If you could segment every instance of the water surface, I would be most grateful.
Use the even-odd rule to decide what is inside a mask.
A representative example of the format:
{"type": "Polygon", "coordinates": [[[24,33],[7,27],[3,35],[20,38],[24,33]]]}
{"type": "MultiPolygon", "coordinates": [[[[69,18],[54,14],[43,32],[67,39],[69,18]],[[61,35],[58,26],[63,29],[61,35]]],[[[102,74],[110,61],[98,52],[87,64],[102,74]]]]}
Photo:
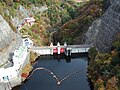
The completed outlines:
{"type": "Polygon", "coordinates": [[[57,82],[50,73],[45,70],[39,70],[35,71],[33,75],[21,86],[20,85],[19,90],[91,90],[90,87],[88,80],[86,76],[87,72],[87,69],[86,69],[88,65],[87,66],[88,60],[88,59],[86,55],[82,55],[79,54],[75,55],[74,55],[70,58],[66,58],[63,56],[40,56],[36,62],[35,61],[34,69],[39,67],[43,67],[49,70],[54,73],[59,80],[61,80],[66,77],[72,73],[74,73],[78,71],[81,71],[79,72],[71,76],[63,81],[62,81],[60,85],[57,84],[57,82]],[[82,71],[80,70],[84,70],[82,71]]]}

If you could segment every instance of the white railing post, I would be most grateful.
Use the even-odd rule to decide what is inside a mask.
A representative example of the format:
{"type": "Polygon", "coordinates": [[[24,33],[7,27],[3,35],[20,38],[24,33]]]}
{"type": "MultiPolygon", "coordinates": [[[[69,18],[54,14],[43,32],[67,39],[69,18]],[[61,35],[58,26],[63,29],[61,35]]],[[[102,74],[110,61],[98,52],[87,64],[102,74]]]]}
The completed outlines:
{"type": "MultiPolygon", "coordinates": [[[[52,56],[53,54],[53,48],[51,48],[50,52],[51,54],[52,56]]],[[[51,41],[50,47],[52,47],[53,47],[53,43],[51,41]]]]}
{"type": "Polygon", "coordinates": [[[58,54],[60,54],[60,49],[61,49],[59,41],[57,44],[58,54]]]}

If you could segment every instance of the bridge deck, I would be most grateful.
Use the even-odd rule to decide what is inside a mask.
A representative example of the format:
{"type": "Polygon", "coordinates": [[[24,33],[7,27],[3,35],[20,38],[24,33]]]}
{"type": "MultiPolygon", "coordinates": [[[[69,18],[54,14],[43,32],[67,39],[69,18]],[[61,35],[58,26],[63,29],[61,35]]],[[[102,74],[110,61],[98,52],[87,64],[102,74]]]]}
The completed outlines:
{"type": "MultiPolygon", "coordinates": [[[[48,49],[53,49],[59,47],[57,46],[43,46],[39,47],[32,47],[29,49],[35,50],[48,49]]],[[[84,44],[85,45],[68,45],[67,48],[88,48],[92,47],[92,45],[88,45],[84,44]]],[[[62,46],[58,46],[61,48],[65,48],[65,46],[61,45],[62,46]]]]}
{"type": "Polygon", "coordinates": [[[40,55],[49,55],[49,54],[53,55],[55,53],[59,53],[57,54],[64,53],[68,56],[69,53],[71,56],[71,53],[85,53],[89,51],[87,50],[91,49],[89,48],[93,46],[92,45],[88,45],[84,44],[85,45],[73,45],[63,46],[65,45],[57,46],[46,46],[38,47],[34,47],[30,48],[30,50],[35,52],[39,54],[40,55]]]}
{"type": "Polygon", "coordinates": [[[68,48],[90,48],[92,46],[90,45],[85,44],[83,45],[68,45],[68,48]]]}
{"type": "Polygon", "coordinates": [[[48,46],[45,46],[43,47],[33,47],[29,49],[32,50],[41,50],[50,49],[54,49],[58,47],[54,46],[52,47],[48,46]]]}

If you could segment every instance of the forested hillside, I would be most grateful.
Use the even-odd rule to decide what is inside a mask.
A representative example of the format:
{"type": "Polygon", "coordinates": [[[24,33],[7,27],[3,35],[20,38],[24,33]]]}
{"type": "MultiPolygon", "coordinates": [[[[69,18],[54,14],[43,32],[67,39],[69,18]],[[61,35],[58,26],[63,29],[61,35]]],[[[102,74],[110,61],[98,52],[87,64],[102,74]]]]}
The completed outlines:
{"type": "Polygon", "coordinates": [[[83,33],[85,33],[86,32],[88,28],[91,24],[93,20],[94,20],[102,15],[102,0],[95,0],[83,2],[76,2],[76,0],[68,0],[70,1],[64,0],[22,0],[4,0],[0,2],[0,7],[1,5],[0,11],[1,13],[9,23],[14,30],[15,31],[18,24],[21,23],[24,18],[33,16],[36,20],[35,24],[31,27],[26,26],[19,31],[23,34],[21,35],[26,35],[30,37],[34,42],[37,45],[48,45],[54,38],[54,43],[57,43],[58,41],[62,43],[66,42],[69,44],[77,44],[82,43],[81,40],[83,41],[83,37],[82,39],[83,33]]]}

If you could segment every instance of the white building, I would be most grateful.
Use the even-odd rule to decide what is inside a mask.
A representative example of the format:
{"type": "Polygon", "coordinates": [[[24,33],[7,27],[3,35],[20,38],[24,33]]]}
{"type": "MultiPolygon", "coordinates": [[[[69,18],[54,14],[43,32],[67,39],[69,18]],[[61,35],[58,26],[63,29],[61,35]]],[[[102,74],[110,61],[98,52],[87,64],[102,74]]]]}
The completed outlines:
{"type": "Polygon", "coordinates": [[[16,78],[18,74],[17,73],[16,69],[12,67],[10,67],[6,69],[2,68],[1,67],[0,72],[3,72],[1,73],[0,74],[0,82],[5,82],[3,83],[9,82],[14,78],[16,78]]]}
{"type": "Polygon", "coordinates": [[[23,43],[23,46],[25,46],[29,48],[33,46],[33,41],[28,38],[24,38],[22,39],[23,43]]]}
{"type": "Polygon", "coordinates": [[[34,25],[35,19],[32,17],[28,17],[30,18],[26,18],[25,20],[27,24],[31,26],[34,25]]]}
{"type": "Polygon", "coordinates": [[[21,46],[16,50],[14,51],[13,62],[13,66],[12,67],[4,68],[0,68],[0,83],[6,83],[4,84],[9,83],[10,83],[11,86],[8,88],[10,89],[15,86],[20,84],[22,80],[21,73],[22,75],[22,70],[28,62],[29,58],[28,59],[29,54],[28,50],[26,46],[21,46]]]}
{"type": "Polygon", "coordinates": [[[29,18],[26,18],[20,22],[20,23],[17,28],[18,31],[23,28],[24,25],[28,24],[30,26],[34,25],[35,21],[36,20],[32,17],[27,17],[29,18]]]}

